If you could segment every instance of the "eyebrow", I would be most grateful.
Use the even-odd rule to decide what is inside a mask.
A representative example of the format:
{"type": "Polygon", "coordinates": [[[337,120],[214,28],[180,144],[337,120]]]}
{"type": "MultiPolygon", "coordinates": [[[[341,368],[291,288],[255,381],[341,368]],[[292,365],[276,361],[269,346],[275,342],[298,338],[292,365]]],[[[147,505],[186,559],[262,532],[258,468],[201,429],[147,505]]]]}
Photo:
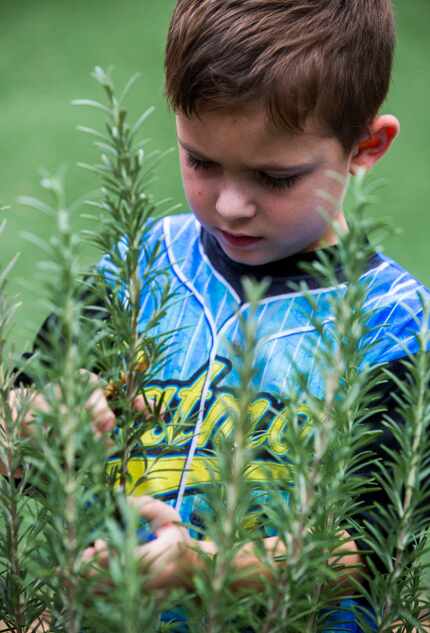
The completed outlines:
{"type": "MultiPolygon", "coordinates": [[[[255,171],[278,172],[286,176],[301,174],[307,174],[313,171],[321,164],[321,160],[317,160],[314,161],[297,165],[284,166],[274,163],[255,166],[252,166],[251,170],[255,171]]],[[[205,161],[214,163],[213,159],[207,157],[199,151],[193,148],[178,138],[178,141],[182,148],[188,152],[205,161]]]]}

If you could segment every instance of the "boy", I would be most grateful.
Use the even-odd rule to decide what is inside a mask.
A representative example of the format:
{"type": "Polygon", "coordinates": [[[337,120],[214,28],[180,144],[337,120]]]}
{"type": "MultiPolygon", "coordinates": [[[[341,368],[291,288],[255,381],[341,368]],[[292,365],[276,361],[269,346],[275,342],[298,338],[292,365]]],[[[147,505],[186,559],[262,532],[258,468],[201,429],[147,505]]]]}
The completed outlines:
{"type": "MultiPolygon", "coordinates": [[[[324,205],[332,220],[348,230],[342,207],[349,174],[371,169],[387,152],[400,130],[396,117],[377,115],[389,88],[395,37],[391,0],[178,0],[168,35],[166,62],[166,93],[176,116],[181,169],[185,191],[192,214],[170,217],[155,224],[151,238],[164,244],[165,260],[159,265],[169,269],[172,284],[180,297],[160,325],[160,332],[182,327],[171,347],[175,349],[146,395],[153,398],[164,392],[166,408],[176,413],[167,425],[183,414],[196,415],[196,427],[180,435],[174,452],[159,463],[160,474],[136,492],[146,495],[132,500],[151,523],[158,539],[141,547],[142,558],[151,562],[152,587],[164,589],[186,582],[200,561],[192,544],[212,555],[214,545],[195,541],[176,521],[198,526],[198,512],[206,507],[202,487],[210,476],[207,454],[223,421],[224,413],[217,404],[235,385],[227,342],[238,336],[238,310],[246,313],[241,278],[245,275],[258,279],[271,278],[270,286],[257,314],[259,338],[271,335],[270,343],[262,345],[257,358],[264,439],[259,449],[266,467],[273,454],[286,457],[286,448],[275,439],[274,422],[281,412],[280,402],[292,387],[285,361],[293,352],[302,369],[310,372],[310,383],[315,394],[321,393],[321,378],[313,366],[308,343],[319,338],[303,311],[304,299],[292,286],[304,279],[319,302],[319,317],[330,316],[326,297],[335,295],[342,287],[321,288],[316,280],[300,271],[299,262],[313,260],[317,249],[335,246],[336,236],[319,212],[318,190],[327,192],[332,202],[324,205]],[[342,175],[343,182],[329,177],[328,171],[342,175]]],[[[369,299],[380,306],[370,364],[389,363],[396,372],[405,349],[393,342],[393,334],[410,346],[411,315],[420,313],[418,293],[423,287],[396,264],[376,254],[368,263],[369,299]]],[[[252,584],[265,572],[250,546],[237,557],[236,564],[247,571],[252,584]]],[[[149,434],[143,439],[151,464],[165,438],[149,434]]],[[[84,556],[107,560],[104,542],[97,542],[84,556]]],[[[353,565],[359,562],[357,547],[351,538],[345,562],[353,565]]],[[[136,457],[130,468],[136,480],[144,474],[144,461],[136,457]]],[[[141,309],[142,324],[150,316],[151,307],[144,298],[141,309]]],[[[268,551],[280,550],[275,537],[265,539],[268,551]]],[[[272,459],[273,478],[280,465],[272,459]]]]}

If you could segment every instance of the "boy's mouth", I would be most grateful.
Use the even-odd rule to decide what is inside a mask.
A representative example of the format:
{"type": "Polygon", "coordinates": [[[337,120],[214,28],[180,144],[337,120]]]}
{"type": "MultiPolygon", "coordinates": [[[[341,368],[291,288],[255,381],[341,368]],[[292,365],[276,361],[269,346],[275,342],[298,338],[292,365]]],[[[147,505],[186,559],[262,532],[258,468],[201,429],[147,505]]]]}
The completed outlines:
{"type": "Polygon", "coordinates": [[[245,235],[236,235],[220,230],[219,230],[222,240],[226,243],[231,246],[240,247],[244,247],[253,245],[257,243],[263,239],[262,237],[256,237],[245,235]]]}

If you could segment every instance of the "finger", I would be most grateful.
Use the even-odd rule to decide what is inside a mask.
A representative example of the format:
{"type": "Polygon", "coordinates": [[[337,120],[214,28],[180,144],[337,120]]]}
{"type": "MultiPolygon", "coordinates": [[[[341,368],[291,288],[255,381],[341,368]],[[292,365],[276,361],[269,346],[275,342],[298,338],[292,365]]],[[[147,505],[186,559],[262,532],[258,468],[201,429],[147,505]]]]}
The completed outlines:
{"type": "Polygon", "coordinates": [[[166,411],[166,407],[163,406],[159,407],[158,402],[156,398],[149,398],[142,395],[138,395],[133,401],[133,408],[138,412],[143,414],[148,417],[154,416],[154,414],[158,411],[161,418],[164,418],[166,411]]]}
{"type": "Polygon", "coordinates": [[[116,420],[114,413],[110,408],[102,388],[96,388],[86,403],[87,410],[91,413],[95,430],[100,434],[112,431],[115,426],[116,420]]]}
{"type": "Polygon", "coordinates": [[[112,431],[115,425],[115,416],[113,412],[110,408],[106,397],[104,391],[100,385],[100,377],[96,374],[82,368],[79,373],[87,377],[89,383],[95,387],[93,392],[87,402],[86,407],[92,414],[96,429],[100,433],[104,433],[112,431]]]}
{"type": "Polygon", "coordinates": [[[31,428],[37,414],[40,413],[49,413],[51,409],[45,397],[40,394],[36,393],[32,397],[29,403],[27,411],[23,419],[22,424],[22,433],[25,438],[31,436],[32,428],[31,428]]]}
{"type": "MultiPolygon", "coordinates": [[[[109,552],[106,541],[99,539],[95,541],[93,546],[85,549],[82,554],[81,558],[82,562],[88,564],[92,563],[98,567],[107,568],[109,560],[109,552]]],[[[88,575],[93,575],[97,572],[93,569],[88,572],[88,575]]]]}
{"type": "Polygon", "coordinates": [[[20,423],[22,426],[22,432],[24,436],[28,436],[30,432],[30,427],[34,420],[37,413],[48,413],[50,408],[45,398],[40,393],[32,393],[26,389],[17,389],[9,393],[9,404],[12,415],[12,419],[16,422],[20,416],[22,416],[20,423]]]}
{"type": "Polygon", "coordinates": [[[150,413],[150,411],[143,395],[138,395],[133,401],[133,406],[136,411],[140,413],[146,413],[144,414],[150,413]]]}
{"type": "Polygon", "coordinates": [[[97,539],[94,546],[96,554],[98,557],[103,559],[104,561],[104,557],[107,555],[108,551],[107,542],[102,539],[97,539]]]}
{"type": "Polygon", "coordinates": [[[140,515],[151,523],[151,528],[155,533],[164,527],[174,526],[181,527],[181,520],[179,514],[169,505],[159,500],[149,496],[141,496],[139,497],[132,497],[128,499],[129,504],[135,508],[140,515]]]}
{"type": "Polygon", "coordinates": [[[30,399],[28,390],[20,389],[9,391],[8,400],[8,405],[13,422],[16,422],[22,414],[24,409],[24,414],[20,421],[24,425],[32,422],[34,418],[34,414],[30,407],[30,403],[34,397],[30,399]]]}
{"type": "Polygon", "coordinates": [[[85,549],[82,554],[81,560],[83,568],[83,576],[89,581],[94,583],[91,588],[91,592],[98,596],[107,596],[112,589],[113,585],[112,580],[103,573],[109,566],[109,551],[106,542],[102,540],[97,540],[93,546],[85,549]]]}
{"type": "Polygon", "coordinates": [[[85,369],[80,369],[79,372],[82,376],[86,376],[90,384],[96,386],[101,383],[100,382],[100,377],[96,374],[85,369]]]}
{"type": "Polygon", "coordinates": [[[19,388],[10,391],[8,397],[8,404],[14,417],[16,418],[17,410],[26,406],[31,406],[42,411],[48,411],[48,406],[45,399],[39,394],[35,392],[33,394],[29,389],[19,388]]]}
{"type": "Polygon", "coordinates": [[[83,551],[82,556],[82,562],[85,563],[91,562],[94,558],[96,551],[94,547],[88,547],[83,551]]]}
{"type": "Polygon", "coordinates": [[[163,532],[162,536],[155,541],[139,547],[138,552],[142,571],[147,577],[145,584],[150,589],[167,589],[178,585],[178,581],[182,578],[184,573],[188,569],[187,562],[186,550],[189,546],[177,529],[171,529],[163,532]]]}
{"type": "Polygon", "coordinates": [[[150,575],[145,584],[147,589],[149,590],[158,592],[163,591],[165,592],[171,589],[177,588],[181,580],[181,575],[178,571],[174,563],[166,563],[162,572],[161,570],[155,575],[150,575]]]}
{"type": "Polygon", "coordinates": [[[31,398],[30,402],[31,408],[35,411],[44,413],[48,413],[50,411],[50,407],[47,401],[44,396],[38,393],[37,393],[31,398]]]}

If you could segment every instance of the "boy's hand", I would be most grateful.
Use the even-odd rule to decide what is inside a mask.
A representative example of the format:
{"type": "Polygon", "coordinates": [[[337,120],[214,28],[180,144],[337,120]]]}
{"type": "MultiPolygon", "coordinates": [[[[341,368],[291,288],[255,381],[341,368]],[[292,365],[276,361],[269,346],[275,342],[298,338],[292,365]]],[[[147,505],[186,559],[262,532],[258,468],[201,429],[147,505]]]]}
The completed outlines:
{"type": "MultiPolygon", "coordinates": [[[[87,374],[90,384],[94,385],[94,389],[86,404],[86,408],[91,415],[93,427],[96,436],[100,437],[113,430],[116,421],[114,413],[110,408],[102,388],[100,386],[99,376],[81,369],[81,372],[87,374]]],[[[24,437],[31,435],[32,425],[38,412],[49,412],[49,405],[43,395],[39,393],[29,391],[28,389],[18,388],[10,392],[9,397],[9,404],[13,418],[16,420],[21,401],[28,399],[27,411],[21,422],[21,432],[24,437]]],[[[4,426],[3,422],[0,418],[0,426],[4,426]]]]}
{"type": "MultiPolygon", "coordinates": [[[[197,552],[198,542],[190,538],[188,531],[181,523],[180,517],[176,511],[165,503],[148,496],[144,496],[136,498],[129,498],[129,503],[135,507],[140,515],[150,522],[152,532],[157,538],[151,542],[138,546],[136,553],[142,563],[142,573],[148,576],[147,588],[153,590],[168,590],[174,588],[191,586],[192,575],[200,560],[197,552]]],[[[97,540],[94,546],[86,549],[83,554],[83,560],[87,562],[93,562],[105,568],[109,566],[109,552],[106,541],[97,540]]]]}
{"type": "Polygon", "coordinates": [[[94,385],[94,390],[91,395],[86,404],[86,408],[91,414],[93,427],[96,437],[99,437],[106,433],[111,432],[115,426],[116,420],[115,415],[109,406],[108,401],[104,392],[100,385],[100,380],[98,375],[84,370],[80,370],[88,375],[90,383],[94,385]]]}

